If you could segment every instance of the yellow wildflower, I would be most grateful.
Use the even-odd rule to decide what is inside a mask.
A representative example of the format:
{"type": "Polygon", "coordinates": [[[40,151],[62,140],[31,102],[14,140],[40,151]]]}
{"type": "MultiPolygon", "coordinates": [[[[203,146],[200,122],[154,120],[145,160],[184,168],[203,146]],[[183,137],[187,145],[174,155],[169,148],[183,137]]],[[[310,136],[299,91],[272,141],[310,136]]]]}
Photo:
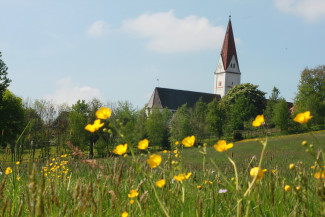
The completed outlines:
{"type": "Polygon", "coordinates": [[[18,175],[16,179],[17,179],[18,181],[22,178],[18,175]]]}
{"type": "Polygon", "coordinates": [[[128,194],[129,199],[130,198],[134,198],[138,196],[138,192],[135,188],[135,190],[130,190],[130,194],[128,194]]]}
{"type": "Polygon", "coordinates": [[[97,111],[96,110],[96,115],[98,119],[107,119],[111,116],[112,110],[108,108],[103,107],[101,108],[97,111]]]}
{"type": "Polygon", "coordinates": [[[150,156],[147,162],[149,164],[150,168],[155,168],[159,166],[162,160],[162,157],[160,155],[154,154],[150,156]]]}
{"type": "Polygon", "coordinates": [[[160,179],[162,180],[158,180],[155,184],[156,186],[160,188],[164,187],[166,183],[165,180],[166,179],[160,179]]]}
{"type": "Polygon", "coordinates": [[[5,171],[5,174],[8,175],[11,173],[12,173],[12,171],[11,167],[7,167],[5,171]]]}
{"type": "Polygon", "coordinates": [[[55,158],[53,158],[52,161],[55,161],[55,158]]]}
{"type": "Polygon", "coordinates": [[[179,141],[176,141],[175,144],[176,146],[179,145],[179,141]]]}
{"type": "Polygon", "coordinates": [[[320,179],[320,178],[324,179],[325,177],[325,171],[322,171],[322,173],[318,172],[314,174],[314,176],[316,179],[320,179]]]}
{"type": "Polygon", "coordinates": [[[298,191],[300,191],[301,187],[299,186],[297,186],[296,189],[298,191]]]}
{"type": "Polygon", "coordinates": [[[100,123],[100,119],[96,119],[92,125],[90,124],[89,124],[85,127],[85,131],[86,130],[92,133],[96,131],[104,125],[104,123],[100,123]]]}
{"type": "Polygon", "coordinates": [[[264,175],[264,173],[268,170],[264,169],[263,171],[260,167],[255,167],[250,170],[250,174],[254,179],[256,176],[258,181],[263,179],[264,175]]]}
{"type": "Polygon", "coordinates": [[[124,211],[121,216],[122,217],[128,217],[128,212],[124,211]]]}
{"type": "Polygon", "coordinates": [[[219,140],[217,144],[214,145],[214,149],[215,147],[216,151],[221,152],[223,152],[233,147],[233,143],[231,143],[227,144],[225,140],[219,140]]]}
{"type": "Polygon", "coordinates": [[[289,167],[290,171],[291,170],[295,169],[295,164],[290,164],[289,167]]]}
{"type": "Polygon", "coordinates": [[[201,189],[203,187],[201,185],[197,185],[197,189],[201,189]]]}
{"type": "Polygon", "coordinates": [[[193,135],[191,136],[189,136],[185,138],[182,140],[182,144],[186,147],[192,147],[194,145],[195,141],[195,136],[193,135]]]}
{"type": "Polygon", "coordinates": [[[16,165],[19,165],[20,163],[20,161],[18,161],[17,160],[16,165]]]}
{"type": "Polygon", "coordinates": [[[288,185],[287,184],[284,188],[285,191],[287,192],[291,190],[291,187],[288,185]]]}
{"type": "Polygon", "coordinates": [[[264,122],[264,115],[263,114],[261,115],[257,115],[255,119],[252,123],[252,126],[257,127],[261,126],[264,122]]]}
{"type": "Polygon", "coordinates": [[[138,144],[138,149],[143,150],[147,149],[148,147],[149,142],[148,139],[143,139],[145,140],[141,140],[138,144]]]}
{"type": "Polygon", "coordinates": [[[113,153],[117,154],[118,155],[123,155],[127,150],[127,144],[121,144],[117,146],[113,151],[113,153]]]}
{"type": "Polygon", "coordinates": [[[272,173],[275,173],[277,171],[275,170],[271,170],[272,173]]]}
{"type": "Polygon", "coordinates": [[[165,154],[169,151],[166,150],[164,150],[163,153],[165,154]]]}
{"type": "Polygon", "coordinates": [[[297,114],[297,115],[294,119],[294,121],[303,124],[301,123],[306,123],[314,116],[310,116],[310,111],[305,111],[307,112],[297,114]]]}
{"type": "Polygon", "coordinates": [[[186,180],[190,177],[192,173],[190,171],[187,175],[184,173],[177,175],[179,176],[174,176],[174,179],[178,181],[182,181],[186,180]]]}
{"type": "Polygon", "coordinates": [[[128,203],[133,204],[134,202],[134,200],[130,200],[130,202],[128,203]]]}

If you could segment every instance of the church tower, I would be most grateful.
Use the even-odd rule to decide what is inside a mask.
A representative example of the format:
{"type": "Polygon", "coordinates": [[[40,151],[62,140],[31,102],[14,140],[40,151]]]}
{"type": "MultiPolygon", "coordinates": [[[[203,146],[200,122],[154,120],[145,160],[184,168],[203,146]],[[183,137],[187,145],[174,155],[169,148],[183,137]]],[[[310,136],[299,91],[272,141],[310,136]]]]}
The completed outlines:
{"type": "Polygon", "coordinates": [[[231,18],[229,15],[229,20],[224,40],[219,60],[217,68],[214,74],[214,93],[220,95],[221,97],[225,96],[229,89],[230,89],[236,85],[240,84],[241,73],[239,69],[238,61],[235,44],[233,32],[231,22],[231,18]]]}

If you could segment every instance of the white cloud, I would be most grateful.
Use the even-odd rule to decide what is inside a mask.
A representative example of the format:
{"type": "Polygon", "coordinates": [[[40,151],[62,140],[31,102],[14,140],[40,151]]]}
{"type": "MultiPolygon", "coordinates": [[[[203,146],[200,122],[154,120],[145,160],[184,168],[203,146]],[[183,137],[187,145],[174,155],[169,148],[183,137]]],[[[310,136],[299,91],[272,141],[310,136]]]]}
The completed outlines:
{"type": "Polygon", "coordinates": [[[280,10],[287,13],[296,14],[300,16],[301,16],[308,21],[315,21],[320,19],[325,18],[325,1],[323,0],[274,0],[276,7],[280,10]]]}
{"type": "Polygon", "coordinates": [[[88,86],[79,86],[75,84],[71,81],[71,78],[63,78],[57,82],[57,89],[54,94],[45,95],[43,98],[50,100],[53,100],[55,103],[60,104],[66,103],[70,105],[75,104],[80,98],[80,100],[85,99],[83,100],[89,101],[93,99],[93,98],[97,98],[102,101],[102,96],[99,89],[90,87],[88,86]]]}
{"type": "Polygon", "coordinates": [[[130,19],[123,22],[123,30],[130,33],[135,34],[141,37],[149,38],[149,42],[147,43],[147,47],[152,50],[160,52],[165,52],[169,53],[174,52],[184,52],[211,49],[215,49],[222,46],[225,30],[223,26],[213,26],[207,18],[192,15],[182,18],[178,18],[174,16],[174,11],[171,10],[167,12],[155,13],[153,14],[145,13],[134,19],[130,19]]]}
{"type": "Polygon", "coordinates": [[[102,37],[108,34],[109,32],[109,25],[105,22],[103,20],[99,20],[95,22],[89,27],[87,32],[88,34],[89,35],[93,37],[102,37]]]}

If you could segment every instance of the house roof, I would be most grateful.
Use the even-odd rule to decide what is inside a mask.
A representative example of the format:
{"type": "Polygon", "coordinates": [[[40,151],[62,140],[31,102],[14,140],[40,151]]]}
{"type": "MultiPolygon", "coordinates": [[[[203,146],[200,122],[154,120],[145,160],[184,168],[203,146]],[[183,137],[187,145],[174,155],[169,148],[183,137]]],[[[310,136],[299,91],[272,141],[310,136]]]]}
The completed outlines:
{"type": "Polygon", "coordinates": [[[197,92],[181,90],[171,89],[166,88],[156,87],[151,97],[147,106],[147,108],[152,108],[155,106],[161,109],[167,107],[167,108],[172,110],[176,110],[180,107],[185,104],[189,107],[194,107],[195,103],[202,97],[202,100],[207,103],[209,103],[215,99],[219,100],[221,99],[220,95],[213,94],[207,93],[197,92]]]}
{"type": "Polygon", "coordinates": [[[232,27],[231,20],[229,17],[229,20],[225,36],[221,52],[222,61],[223,61],[224,68],[226,71],[229,66],[232,56],[236,56],[235,57],[237,64],[238,68],[239,67],[235,44],[233,32],[232,27]]]}

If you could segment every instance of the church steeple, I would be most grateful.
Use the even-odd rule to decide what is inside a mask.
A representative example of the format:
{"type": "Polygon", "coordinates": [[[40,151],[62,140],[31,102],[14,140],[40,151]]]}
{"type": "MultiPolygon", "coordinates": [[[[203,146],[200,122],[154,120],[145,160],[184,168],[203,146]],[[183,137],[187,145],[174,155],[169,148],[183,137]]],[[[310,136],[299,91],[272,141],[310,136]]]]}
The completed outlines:
{"type": "Polygon", "coordinates": [[[238,60],[237,56],[235,43],[234,38],[231,21],[231,16],[229,16],[229,20],[225,36],[221,52],[221,55],[224,66],[224,69],[227,70],[230,64],[231,58],[234,56],[238,67],[238,60]]]}
{"type": "Polygon", "coordinates": [[[214,93],[219,94],[222,98],[227,93],[229,89],[238,84],[240,84],[241,73],[239,69],[238,59],[236,49],[233,31],[232,28],[231,17],[229,16],[228,24],[223,43],[217,68],[215,72],[214,87],[214,93]]]}

